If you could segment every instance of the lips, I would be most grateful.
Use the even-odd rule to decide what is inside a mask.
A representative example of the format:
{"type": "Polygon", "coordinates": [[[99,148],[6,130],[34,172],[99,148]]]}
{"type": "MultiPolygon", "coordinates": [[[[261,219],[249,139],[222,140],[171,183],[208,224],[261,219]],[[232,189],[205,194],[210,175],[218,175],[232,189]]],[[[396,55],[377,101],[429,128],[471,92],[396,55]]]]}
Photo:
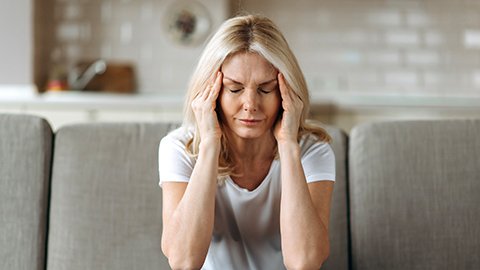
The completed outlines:
{"type": "Polygon", "coordinates": [[[243,124],[248,126],[252,126],[256,125],[262,121],[258,119],[239,119],[239,121],[243,124]]]}

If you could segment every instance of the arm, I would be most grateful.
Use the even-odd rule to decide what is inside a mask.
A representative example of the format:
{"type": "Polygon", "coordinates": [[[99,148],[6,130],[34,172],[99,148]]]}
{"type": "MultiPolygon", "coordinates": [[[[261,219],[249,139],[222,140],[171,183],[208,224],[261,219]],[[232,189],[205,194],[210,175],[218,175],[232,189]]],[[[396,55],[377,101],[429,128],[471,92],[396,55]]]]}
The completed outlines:
{"type": "Polygon", "coordinates": [[[285,263],[288,269],[319,269],[329,254],[328,221],[329,223],[330,202],[333,186],[333,181],[321,181],[307,184],[300,160],[300,150],[297,144],[286,144],[279,147],[279,152],[281,164],[282,188],[280,223],[282,244],[282,250],[285,263]]]}
{"type": "Polygon", "coordinates": [[[215,101],[221,85],[221,75],[217,75],[214,87],[203,91],[194,101],[192,105],[199,128],[201,139],[198,157],[188,184],[184,183],[163,182],[163,217],[162,250],[168,259],[172,269],[199,269],[203,264],[207,254],[213,231],[216,187],[221,132],[215,114],[215,101]]]}
{"type": "Polygon", "coordinates": [[[181,183],[167,182],[163,183],[163,220],[164,224],[162,236],[162,249],[169,260],[170,265],[174,269],[197,269],[201,267],[206,257],[212,234],[213,229],[217,166],[218,162],[218,152],[215,147],[211,147],[206,151],[202,144],[200,153],[189,183],[181,183]]]}
{"type": "Polygon", "coordinates": [[[278,146],[281,168],[282,193],[280,211],[280,225],[282,249],[285,264],[288,269],[319,269],[328,256],[329,252],[328,225],[331,194],[333,189],[333,182],[324,181],[307,184],[301,161],[301,152],[297,139],[301,114],[303,109],[303,103],[299,98],[289,87],[285,81],[283,75],[279,73],[278,78],[282,102],[283,114],[274,131],[278,146]]]}

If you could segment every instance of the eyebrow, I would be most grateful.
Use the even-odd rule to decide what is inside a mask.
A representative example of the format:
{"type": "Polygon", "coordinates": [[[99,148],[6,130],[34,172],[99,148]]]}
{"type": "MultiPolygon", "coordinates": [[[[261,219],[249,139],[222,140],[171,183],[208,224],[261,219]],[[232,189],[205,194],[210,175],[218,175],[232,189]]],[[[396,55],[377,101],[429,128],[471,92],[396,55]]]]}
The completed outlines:
{"type": "MultiPolygon", "coordinates": [[[[224,79],[226,79],[236,84],[243,85],[243,83],[237,81],[231,78],[224,76],[224,79]]],[[[259,85],[264,86],[262,85],[266,85],[274,81],[277,81],[277,78],[272,78],[274,79],[269,80],[259,84],[259,85]]]]}

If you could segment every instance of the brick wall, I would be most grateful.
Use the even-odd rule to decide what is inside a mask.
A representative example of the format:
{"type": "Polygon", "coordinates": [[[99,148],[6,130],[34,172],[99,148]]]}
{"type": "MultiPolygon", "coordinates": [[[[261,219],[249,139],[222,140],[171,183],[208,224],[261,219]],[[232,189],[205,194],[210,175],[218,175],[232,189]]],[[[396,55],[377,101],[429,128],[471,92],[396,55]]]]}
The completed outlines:
{"type": "Polygon", "coordinates": [[[480,1],[476,0],[301,0],[294,1],[278,0],[240,0],[231,5],[238,11],[246,11],[265,14],[274,20],[283,31],[300,62],[312,91],[336,92],[349,93],[401,94],[445,96],[480,96],[480,1]]]}
{"type": "MultiPolygon", "coordinates": [[[[167,94],[182,94],[192,71],[201,52],[201,46],[188,46],[176,44],[166,36],[165,25],[165,18],[168,14],[168,7],[180,0],[97,0],[55,0],[52,14],[54,22],[55,43],[51,49],[51,62],[58,58],[69,67],[75,65],[78,61],[101,58],[114,62],[129,62],[134,64],[137,74],[139,92],[163,92],[167,94]]],[[[228,9],[228,1],[208,0],[199,0],[212,14],[212,27],[216,28],[227,17],[228,9]]]]}
{"type": "MultiPolygon", "coordinates": [[[[445,96],[480,96],[480,1],[476,0],[276,0],[225,0],[221,1],[203,0],[216,19],[216,25],[228,15],[230,6],[233,12],[246,11],[265,14],[273,19],[283,31],[300,62],[312,92],[338,92],[360,94],[367,93],[445,96]]],[[[182,93],[201,51],[201,46],[193,47],[178,46],[167,40],[162,30],[162,19],[165,15],[165,8],[171,2],[166,0],[124,0],[120,1],[68,0],[55,0],[54,14],[56,39],[55,48],[61,48],[69,62],[82,58],[103,57],[107,59],[133,61],[137,67],[140,92],[182,93]]]]}

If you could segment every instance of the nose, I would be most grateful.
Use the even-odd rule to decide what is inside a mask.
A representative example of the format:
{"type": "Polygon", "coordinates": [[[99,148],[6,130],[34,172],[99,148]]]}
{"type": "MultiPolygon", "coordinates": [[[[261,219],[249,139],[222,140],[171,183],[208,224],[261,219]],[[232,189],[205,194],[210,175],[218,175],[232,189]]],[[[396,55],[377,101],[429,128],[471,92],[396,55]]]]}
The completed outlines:
{"type": "Polygon", "coordinates": [[[256,93],[256,92],[257,91],[248,89],[245,93],[243,104],[243,110],[249,112],[253,112],[257,111],[258,103],[256,93]]]}

